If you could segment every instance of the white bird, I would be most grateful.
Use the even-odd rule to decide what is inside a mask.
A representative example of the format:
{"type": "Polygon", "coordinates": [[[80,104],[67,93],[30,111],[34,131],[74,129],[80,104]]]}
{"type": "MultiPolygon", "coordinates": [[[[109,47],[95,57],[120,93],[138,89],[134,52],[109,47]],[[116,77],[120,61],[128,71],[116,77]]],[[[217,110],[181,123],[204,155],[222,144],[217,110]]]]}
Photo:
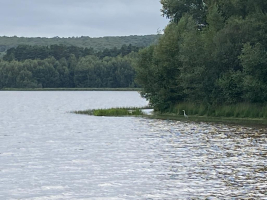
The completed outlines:
{"type": "Polygon", "coordinates": [[[184,117],[188,118],[188,117],[185,112],[185,110],[181,110],[184,112],[184,117]]]}

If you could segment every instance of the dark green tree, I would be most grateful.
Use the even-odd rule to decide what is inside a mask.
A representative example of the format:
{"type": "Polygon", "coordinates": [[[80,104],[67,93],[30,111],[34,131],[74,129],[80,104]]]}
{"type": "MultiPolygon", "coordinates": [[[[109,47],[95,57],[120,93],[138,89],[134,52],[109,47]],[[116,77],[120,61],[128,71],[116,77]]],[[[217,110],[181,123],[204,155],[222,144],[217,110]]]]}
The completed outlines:
{"type": "Polygon", "coordinates": [[[206,11],[207,10],[206,5],[203,1],[204,0],[161,0],[162,8],[162,14],[169,19],[174,22],[178,23],[180,19],[181,19],[183,15],[187,14],[191,15],[196,22],[200,24],[205,23],[206,11]]]}

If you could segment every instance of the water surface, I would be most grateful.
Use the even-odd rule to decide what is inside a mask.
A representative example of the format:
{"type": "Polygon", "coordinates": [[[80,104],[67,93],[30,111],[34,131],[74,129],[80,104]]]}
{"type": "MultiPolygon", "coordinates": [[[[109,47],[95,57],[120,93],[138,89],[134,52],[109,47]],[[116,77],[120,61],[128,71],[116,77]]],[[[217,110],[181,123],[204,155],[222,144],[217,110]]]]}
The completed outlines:
{"type": "Polygon", "coordinates": [[[0,199],[50,199],[132,199],[200,199],[240,199],[244,198],[267,199],[266,170],[266,156],[267,152],[266,129],[254,128],[216,124],[185,122],[129,117],[99,117],[73,114],[69,111],[89,109],[130,106],[143,106],[148,104],[137,92],[100,92],[96,91],[26,92],[5,91],[0,93],[0,199]]]}

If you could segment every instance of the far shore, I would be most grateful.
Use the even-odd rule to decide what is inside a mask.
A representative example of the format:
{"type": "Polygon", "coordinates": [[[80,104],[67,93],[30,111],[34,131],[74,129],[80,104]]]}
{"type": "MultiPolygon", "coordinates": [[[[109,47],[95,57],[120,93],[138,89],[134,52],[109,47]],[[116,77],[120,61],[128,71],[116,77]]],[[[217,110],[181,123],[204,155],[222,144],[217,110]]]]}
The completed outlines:
{"type": "Polygon", "coordinates": [[[141,89],[139,88],[2,88],[0,91],[141,91],[141,89]]]}

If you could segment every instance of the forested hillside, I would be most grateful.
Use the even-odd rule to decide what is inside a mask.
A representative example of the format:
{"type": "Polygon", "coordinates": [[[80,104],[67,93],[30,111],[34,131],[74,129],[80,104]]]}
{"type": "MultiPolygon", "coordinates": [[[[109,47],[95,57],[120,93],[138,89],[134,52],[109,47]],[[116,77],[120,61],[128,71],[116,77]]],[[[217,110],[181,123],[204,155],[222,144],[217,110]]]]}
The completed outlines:
{"type": "Polygon", "coordinates": [[[135,71],[133,66],[137,59],[139,49],[143,48],[157,42],[159,35],[148,35],[146,36],[105,37],[101,38],[80,37],[72,38],[34,38],[12,37],[0,37],[0,51],[2,59],[0,61],[0,88],[79,88],[123,88],[136,87],[135,78],[135,71]]]}
{"type": "Polygon", "coordinates": [[[19,45],[29,45],[33,46],[37,45],[42,46],[61,45],[74,46],[86,48],[93,48],[98,51],[103,50],[106,48],[109,49],[115,48],[119,48],[123,45],[128,45],[130,44],[134,46],[140,47],[144,47],[154,43],[159,37],[159,35],[150,35],[138,36],[134,35],[132,36],[127,36],[107,37],[93,38],[85,36],[79,37],[59,38],[61,37],[48,38],[38,37],[34,38],[20,37],[8,37],[4,36],[0,37],[0,52],[3,52],[13,47],[17,47],[19,45]]]}
{"type": "Polygon", "coordinates": [[[137,78],[138,82],[143,88],[143,94],[155,108],[162,111],[167,110],[176,105],[183,102],[216,106],[221,105],[229,105],[243,103],[263,104],[267,102],[267,14],[267,1],[261,0],[160,0],[163,6],[162,12],[164,16],[170,19],[170,23],[166,28],[163,35],[159,40],[158,44],[149,47],[141,51],[140,58],[137,66],[137,78]]]}
{"type": "Polygon", "coordinates": [[[137,59],[139,47],[134,46],[130,44],[131,45],[122,45],[121,48],[105,49],[102,51],[97,51],[92,48],[85,48],[73,46],[58,45],[44,46],[39,46],[19,45],[18,47],[9,49],[6,54],[0,62],[0,89],[3,88],[120,88],[137,87],[134,81],[135,73],[133,66],[137,59]]]}

